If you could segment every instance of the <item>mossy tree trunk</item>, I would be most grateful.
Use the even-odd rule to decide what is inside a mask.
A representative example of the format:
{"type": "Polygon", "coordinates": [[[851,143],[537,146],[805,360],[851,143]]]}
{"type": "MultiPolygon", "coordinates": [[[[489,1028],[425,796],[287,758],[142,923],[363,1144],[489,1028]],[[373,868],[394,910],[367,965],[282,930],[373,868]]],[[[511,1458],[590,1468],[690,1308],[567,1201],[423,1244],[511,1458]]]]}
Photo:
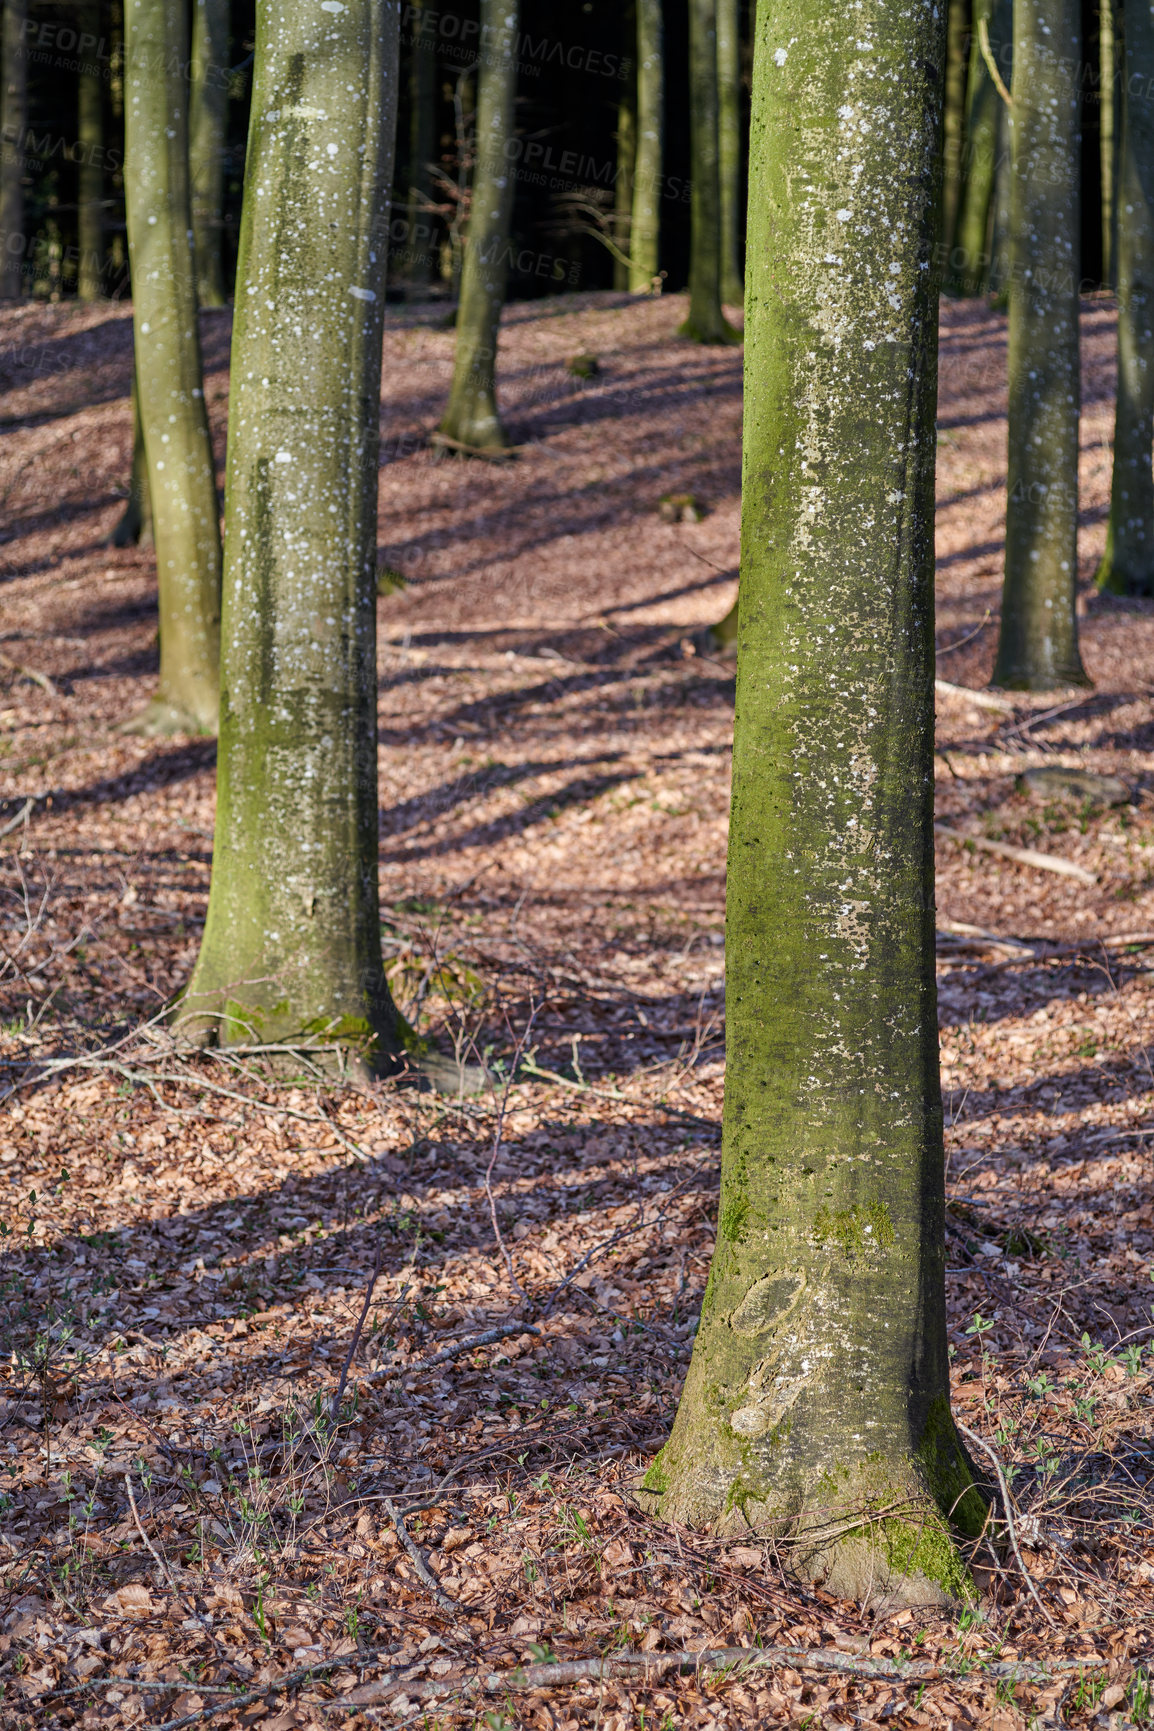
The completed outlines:
{"type": "Polygon", "coordinates": [[[955,1598],[968,1588],[952,1529],[979,1530],[987,1514],[950,1415],[944,1283],[944,1164],[935,995],[933,790],[934,524],[938,179],[945,26],[935,0],[875,0],[847,9],[816,0],[759,0],[750,163],[741,589],[726,934],[727,1052],[719,1232],[693,1355],[671,1438],[645,1479],[650,1503],[666,1517],[724,1532],[776,1533],[796,1574],[846,1596],[919,1602],[955,1598]]]}
{"type": "MultiPolygon", "coordinates": [[[[78,200],[78,298],[87,302],[98,299],[104,294],[104,149],[103,82],[99,66],[85,54],[78,74],[77,86],[78,200]]],[[[91,5],[83,9],[84,29],[96,41],[101,35],[99,6],[91,5]]]]}
{"type": "Polygon", "coordinates": [[[740,339],[724,317],[721,300],[721,213],[719,143],[719,111],[716,0],[689,0],[689,61],[691,177],[691,241],[689,283],[690,303],[688,316],[679,334],[702,343],[725,343],[740,339]]]}
{"type": "Polygon", "coordinates": [[[976,0],[970,46],[964,156],[965,169],[950,255],[949,285],[953,293],[963,296],[981,295],[989,281],[995,182],[1005,105],[988,69],[978,32],[985,23],[993,56],[1000,71],[999,50],[1010,38],[1012,0],[976,0]]]}
{"type": "Polygon", "coordinates": [[[1078,472],[1080,393],[1079,355],[1080,195],[1079,65],[1081,48],[1079,0],[1013,0],[1012,186],[1009,342],[1008,479],[1005,568],[1000,631],[993,682],[1006,688],[1042,691],[1086,682],[1078,646],[1076,611],[1078,472]]]}
{"type": "Polygon", "coordinates": [[[191,66],[190,151],[191,196],[198,300],[201,307],[223,307],[226,303],[222,255],[224,193],[224,166],[227,130],[229,22],[229,0],[194,0],[191,66]]]}
{"type": "Polygon", "coordinates": [[[436,37],[424,26],[433,24],[428,8],[421,6],[414,22],[409,62],[409,97],[410,103],[408,221],[406,275],[415,289],[427,289],[433,274],[431,210],[431,173],[437,150],[436,121],[436,37]]]}
{"type": "Polygon", "coordinates": [[[481,58],[477,86],[476,159],[458,305],[455,362],[449,402],[439,430],[449,439],[471,450],[499,449],[507,443],[497,407],[495,375],[500,319],[505,299],[514,186],[513,167],[505,147],[513,135],[516,78],[517,0],[481,0],[481,58]]]}
{"type": "Polygon", "coordinates": [[[382,970],[378,901],[376,546],[381,351],[399,62],[399,9],[388,0],[348,0],[328,12],[258,0],[253,98],[238,268],[228,447],[228,509],[217,818],[210,899],[200,956],[178,1015],[185,1035],[229,1046],[274,1039],[354,1050],[374,1068],[389,1068],[401,1049],[401,1029],[382,970]]]}
{"type": "Polygon", "coordinates": [[[659,276],[660,208],[664,142],[664,38],[662,0],[636,0],[637,48],[637,134],[630,233],[630,289],[635,292],[651,290],[659,276]]]}
{"type": "MultiPolygon", "coordinates": [[[[631,68],[618,104],[614,193],[614,215],[613,236],[617,246],[628,254],[637,148],[637,96],[635,75],[631,68]]],[[[630,263],[624,258],[614,257],[613,287],[620,291],[629,290],[630,263]]],[[[626,41],[632,41],[636,33],[634,0],[627,0],[624,9],[624,32],[626,41]]]]}
{"type": "Polygon", "coordinates": [[[1154,64],[1154,3],[1150,0],[1130,0],[1125,9],[1124,75],[1121,81],[1121,148],[1118,184],[1117,265],[1118,287],[1118,374],[1111,501],[1105,554],[1098,572],[1098,583],[1114,593],[1154,595],[1154,479],[1151,474],[1154,445],[1154,97],[1151,93],[1150,72],[1154,64]]]}
{"type": "Polygon", "coordinates": [[[27,246],[23,183],[23,162],[27,124],[27,64],[24,29],[27,18],[27,0],[4,0],[2,31],[2,101],[0,105],[0,300],[16,300],[22,297],[27,246]]]}
{"type": "Polygon", "coordinates": [[[949,0],[943,141],[943,172],[941,202],[941,237],[948,253],[954,243],[963,184],[963,171],[967,144],[967,87],[971,56],[968,51],[974,33],[972,0],[949,0]]]}
{"type": "Polygon", "coordinates": [[[129,495],[122,514],[109,538],[110,544],[117,547],[137,546],[148,547],[153,546],[152,512],[148,480],[148,469],[135,368],[134,364],[131,389],[133,417],[133,443],[129,495]]]}
{"type": "Polygon", "coordinates": [[[125,188],[133,300],[136,381],[148,468],[158,575],[160,627],[160,675],[155,701],[126,727],[138,732],[217,731],[220,627],[221,546],[215,473],[204,398],[192,245],[188,158],[187,22],[182,0],[125,0],[125,188]]]}
{"type": "Polygon", "coordinates": [[[1117,278],[1117,189],[1120,163],[1119,64],[1120,59],[1115,0],[1100,0],[1099,46],[1100,78],[1099,130],[1102,227],[1102,277],[1105,287],[1115,287],[1117,278]]]}
{"type": "Polygon", "coordinates": [[[741,72],[740,0],[717,0],[717,26],[721,279],[720,291],[723,304],[740,307],[745,299],[742,264],[743,163],[741,109],[741,72]]]}

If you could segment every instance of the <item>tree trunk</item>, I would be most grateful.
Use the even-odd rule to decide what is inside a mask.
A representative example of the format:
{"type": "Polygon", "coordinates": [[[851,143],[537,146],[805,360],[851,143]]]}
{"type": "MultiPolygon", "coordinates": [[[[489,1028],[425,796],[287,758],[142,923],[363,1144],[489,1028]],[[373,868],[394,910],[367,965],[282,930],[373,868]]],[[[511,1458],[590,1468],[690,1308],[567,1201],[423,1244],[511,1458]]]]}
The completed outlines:
{"type": "Polygon", "coordinates": [[[963,182],[963,166],[967,149],[967,86],[972,58],[973,18],[970,0],[949,0],[943,141],[943,170],[941,208],[941,236],[948,254],[954,246],[963,182]]]}
{"type": "MultiPolygon", "coordinates": [[[[637,96],[635,75],[631,69],[618,105],[618,112],[613,237],[617,245],[628,254],[637,148],[637,96]]],[[[615,290],[628,291],[631,265],[623,259],[614,257],[613,284],[615,290]]],[[[624,11],[624,32],[626,41],[632,41],[636,32],[633,0],[626,0],[624,11]]]]}
{"type": "MultiPolygon", "coordinates": [[[[1010,113],[1004,101],[998,114],[997,153],[994,176],[993,205],[991,222],[989,271],[986,286],[994,304],[1004,311],[1008,303],[1008,287],[1010,275],[1011,209],[1013,185],[1010,113]]],[[[1008,56],[1003,76],[1008,88],[1012,74],[1008,56]]]]}
{"type": "Polygon", "coordinates": [[[443,435],[468,449],[499,449],[507,443],[496,403],[495,369],[500,319],[505,299],[514,180],[505,145],[512,138],[516,80],[515,50],[518,28],[516,0],[481,0],[482,52],[477,86],[476,161],[458,307],[455,367],[448,405],[439,428],[443,435]]]}
{"type": "Polygon", "coordinates": [[[1011,257],[1009,338],[1008,487],[1004,588],[994,684],[1014,689],[1045,690],[1087,682],[1079,654],[1076,615],[1079,418],[1079,283],[1080,155],[1078,67],[1081,49],[1079,0],[1014,0],[1011,257]]]}
{"type": "Polygon", "coordinates": [[[693,1357],[672,1435],[644,1482],[663,1516],[720,1532],[777,1534],[793,1571],[843,1597],[934,1602],[960,1597],[969,1587],[949,1523],[974,1533],[987,1517],[950,1414],[944,1283],[944,1164],[935,996],[933,787],[934,521],[938,178],[945,29],[941,8],[876,0],[855,9],[814,0],[760,0],[751,141],[741,590],[727,916],[727,1054],[719,1230],[693,1357]]]}
{"type": "Polygon", "coordinates": [[[354,1052],[375,1069],[388,1069],[401,1052],[401,1028],[382,970],[378,903],[376,544],[381,351],[399,65],[399,9],[387,0],[344,0],[338,12],[258,0],[253,98],[238,269],[228,448],[228,516],[217,819],[210,900],[200,956],[178,1016],[185,1036],[226,1046],[281,1039],[354,1052]]]}
{"type": "Polygon", "coordinates": [[[956,228],[950,252],[950,291],[961,296],[981,295],[989,280],[991,256],[994,193],[1004,102],[992,79],[981,47],[979,28],[985,22],[996,63],[999,44],[1009,38],[1012,0],[979,0],[974,10],[974,28],[971,38],[964,160],[965,168],[956,228]]]}
{"type": "Polygon", "coordinates": [[[743,203],[743,168],[740,65],[741,53],[739,0],[717,0],[717,43],[718,65],[720,212],[721,234],[721,301],[727,305],[740,307],[745,299],[741,256],[743,203]]]}
{"type": "Polygon", "coordinates": [[[221,552],[217,491],[205,405],[191,237],[188,161],[187,25],[182,0],[125,0],[125,191],[133,296],[136,375],[149,478],[157,558],[160,622],[160,677],[155,701],[127,727],[142,732],[195,731],[214,733],[217,727],[221,552]]]}
{"type": "Polygon", "coordinates": [[[1111,502],[1105,554],[1096,578],[1101,586],[1115,593],[1154,595],[1154,482],[1151,463],[1154,446],[1154,100],[1148,75],[1154,63],[1154,0],[1130,0],[1125,12],[1124,75],[1121,84],[1121,154],[1118,186],[1121,221],[1117,224],[1118,318],[1118,375],[1111,502]]]}
{"type": "Polygon", "coordinates": [[[663,164],[664,114],[664,51],[662,0],[636,0],[637,36],[637,137],[629,250],[631,262],[629,286],[633,292],[650,291],[659,280],[660,204],[663,164]]]}
{"type": "MultiPolygon", "coordinates": [[[[103,81],[100,67],[85,54],[82,58],[77,85],[78,201],[78,298],[88,302],[101,298],[105,292],[104,275],[103,81]]],[[[97,42],[100,35],[100,9],[96,4],[82,9],[84,30],[97,42]]]]}
{"type": "Polygon", "coordinates": [[[691,173],[691,250],[689,280],[690,304],[688,317],[679,334],[702,343],[725,343],[742,340],[724,318],[721,301],[721,212],[720,189],[718,71],[716,0],[689,0],[689,57],[691,173]]]}
{"type": "Polygon", "coordinates": [[[134,364],[131,389],[133,416],[133,445],[129,496],[122,514],[109,537],[109,544],[118,547],[136,546],[149,547],[153,545],[153,528],[146,456],[135,365],[134,364]]]}
{"type": "Polygon", "coordinates": [[[4,0],[3,21],[2,104],[0,108],[0,300],[19,300],[23,293],[25,262],[28,250],[23,195],[24,154],[27,124],[27,64],[24,27],[27,17],[27,0],[4,0]]]}
{"type": "Polygon", "coordinates": [[[225,154],[227,131],[229,20],[229,0],[194,0],[191,69],[190,133],[189,138],[192,213],[198,302],[203,307],[223,307],[226,303],[222,256],[225,154]]]}
{"type": "Polygon", "coordinates": [[[1118,64],[1119,59],[1114,0],[1100,0],[1100,119],[1099,123],[1103,278],[1104,287],[1115,287],[1117,278],[1117,229],[1116,196],[1119,162],[1118,64]]]}
{"type": "Polygon", "coordinates": [[[427,289],[433,275],[432,238],[432,218],[429,209],[431,186],[431,168],[437,152],[436,123],[436,44],[434,35],[425,32],[424,24],[433,22],[424,6],[416,9],[409,68],[410,119],[409,150],[410,154],[406,275],[414,288],[427,289]]]}

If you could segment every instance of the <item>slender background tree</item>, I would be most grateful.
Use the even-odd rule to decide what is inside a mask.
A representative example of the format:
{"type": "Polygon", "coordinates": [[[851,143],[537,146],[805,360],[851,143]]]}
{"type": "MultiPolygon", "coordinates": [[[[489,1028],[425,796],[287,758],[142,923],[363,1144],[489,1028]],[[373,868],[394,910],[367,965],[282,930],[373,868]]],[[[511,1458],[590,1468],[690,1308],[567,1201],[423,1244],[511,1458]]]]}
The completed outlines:
{"type": "Polygon", "coordinates": [[[193,0],[189,145],[192,212],[198,301],[202,307],[220,307],[227,304],[222,257],[224,182],[228,95],[227,76],[230,20],[228,0],[193,0]]]}
{"type": "Polygon", "coordinates": [[[408,214],[406,273],[413,288],[418,291],[426,289],[432,276],[432,257],[429,244],[417,238],[427,231],[431,234],[430,207],[432,191],[431,174],[437,151],[435,38],[432,32],[437,16],[422,6],[411,24],[409,71],[409,178],[406,201],[408,214]]]}
{"type": "Polygon", "coordinates": [[[741,108],[741,61],[740,0],[717,0],[718,109],[721,273],[720,293],[723,304],[741,306],[745,297],[741,253],[744,224],[744,156],[741,108]]]}
{"type": "Polygon", "coordinates": [[[659,274],[660,219],[664,132],[664,38],[662,0],[636,0],[637,86],[637,134],[630,233],[630,289],[636,292],[651,289],[659,274]]]}
{"type": "MultiPolygon", "coordinates": [[[[102,69],[95,56],[95,50],[85,50],[77,76],[77,152],[79,159],[77,179],[77,232],[78,266],[77,295],[81,300],[96,300],[105,293],[104,266],[104,87],[102,69]]],[[[83,31],[95,45],[100,39],[100,8],[97,3],[79,8],[83,31]]]]}
{"type": "Polygon", "coordinates": [[[0,106],[0,299],[18,300],[23,292],[27,242],[24,205],[24,160],[27,108],[27,61],[25,43],[27,0],[4,0],[2,27],[2,102],[0,106]]]}
{"type": "Polygon", "coordinates": [[[760,0],[754,74],[743,466],[741,602],[726,921],[727,1049],[719,1232],[692,1359],[672,1435],[644,1482],[664,1517],[715,1530],[779,1535],[793,1571],[838,1593],[880,1601],[943,1601],[966,1591],[952,1525],[976,1533],[987,1517],[950,1414],[944,1285],[944,1162],[936,1019],[933,826],[934,506],[937,285],[934,274],[945,28],[935,0],[870,0],[855,9],[760,0]]]}
{"type": "Polygon", "coordinates": [[[702,343],[724,343],[741,339],[723,316],[721,297],[722,250],[717,25],[716,0],[689,0],[690,130],[692,154],[691,189],[691,252],[689,276],[690,307],[680,334],[702,343]]]}

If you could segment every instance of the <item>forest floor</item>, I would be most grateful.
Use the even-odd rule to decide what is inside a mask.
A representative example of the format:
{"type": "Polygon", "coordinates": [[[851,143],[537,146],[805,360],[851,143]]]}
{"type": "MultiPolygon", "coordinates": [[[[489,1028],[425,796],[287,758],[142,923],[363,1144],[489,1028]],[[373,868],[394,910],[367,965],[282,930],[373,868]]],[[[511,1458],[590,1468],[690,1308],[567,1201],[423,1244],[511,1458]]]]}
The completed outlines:
{"type": "MultiPolygon", "coordinates": [[[[380,601],[380,747],[383,935],[397,999],[444,1043],[522,1052],[541,1074],[465,1103],[173,1053],[160,1014],[190,969],[205,916],[213,820],[213,744],[127,738],[115,726],[147,700],[157,661],[153,557],[107,547],[130,467],[130,318],[124,307],[30,306],[0,314],[3,611],[0,635],[0,1060],[3,1214],[0,1451],[0,1719],[15,1726],[391,1724],[625,1728],[1145,1722],[1154,1613],[1151,1396],[1154,1110],[1154,606],[1098,600],[1091,592],[1109,488],[1114,316],[1109,302],[1086,303],[1081,631],[1091,688],[991,709],[944,689],[938,766],[941,1028],[950,1190],[948,1277],[955,1411],[1012,1472],[1021,1557],[982,1569],[982,1604],[959,1616],[864,1608],[790,1586],[770,1544],[670,1531],[640,1515],[627,1493],[668,1432],[689,1354],[714,1235],[722,1077],[723,896],[733,679],[701,634],[733,599],[739,525],[740,355],[676,341],[682,302],[589,294],[510,307],[501,343],[502,398],[519,457],[496,466],[439,457],[427,445],[451,376],[452,338],[438,309],[390,308],[386,340],[380,530],[381,565],[405,581],[380,601]],[[1066,767],[1122,782],[1029,788],[1025,771],[1066,767]],[[665,522],[660,499],[689,492],[701,520],[665,522]],[[608,1660],[602,1675],[523,1669],[573,1659],[608,1660]],[[1082,876],[1061,875],[990,847],[1041,853],[1082,876]],[[600,369],[584,382],[567,365],[582,354],[600,369]]],[[[990,676],[998,607],[1005,463],[1005,317],[972,302],[944,307],[939,459],[939,673],[953,687],[981,688],[990,676]]],[[[229,317],[203,319],[209,410],[223,457],[229,317]]]]}

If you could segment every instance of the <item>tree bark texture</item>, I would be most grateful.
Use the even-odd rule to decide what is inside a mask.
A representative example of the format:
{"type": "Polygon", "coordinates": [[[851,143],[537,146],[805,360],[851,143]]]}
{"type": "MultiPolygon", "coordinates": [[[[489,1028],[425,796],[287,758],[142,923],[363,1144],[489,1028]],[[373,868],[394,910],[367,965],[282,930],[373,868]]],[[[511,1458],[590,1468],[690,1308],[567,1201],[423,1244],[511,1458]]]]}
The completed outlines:
{"type": "Polygon", "coordinates": [[[222,257],[225,154],[227,133],[229,22],[229,0],[194,0],[191,66],[190,170],[197,295],[201,307],[223,307],[227,302],[222,257]]]}
{"type": "Polygon", "coordinates": [[[950,1415],[944,1284],[944,1163],[936,1020],[933,820],[934,510],[937,284],[935,269],[945,26],[936,0],[867,0],[850,10],[815,0],[759,0],[750,163],[741,585],[726,941],[727,1053],[719,1230],[691,1365],[672,1435],[644,1481],[651,1502],[667,1517],[720,1531],[779,1534],[794,1571],[848,1597],[934,1602],[968,1590],[950,1524],[976,1531],[987,1515],[950,1415]]]}
{"type": "MultiPolygon", "coordinates": [[[[635,77],[631,71],[618,105],[616,168],[614,188],[614,214],[613,237],[618,247],[628,254],[637,148],[637,101],[635,77]]],[[[613,285],[615,290],[625,291],[629,288],[631,264],[624,259],[614,257],[613,285]]],[[[625,40],[631,41],[636,33],[634,0],[625,0],[625,40]]]]}
{"type": "Polygon", "coordinates": [[[721,297],[723,304],[740,306],[745,298],[741,257],[743,204],[743,162],[741,108],[741,52],[739,0],[717,0],[717,25],[721,278],[721,297]]]}
{"type": "Polygon", "coordinates": [[[0,106],[0,300],[18,300],[23,294],[25,265],[28,252],[28,238],[26,234],[23,185],[25,136],[27,128],[27,64],[24,27],[27,19],[27,0],[4,0],[2,28],[2,102],[0,106]]]}
{"type": "MultiPolygon", "coordinates": [[[[99,65],[89,61],[87,54],[82,61],[77,81],[78,209],[78,298],[87,302],[101,298],[105,292],[104,273],[103,81],[99,65]]],[[[84,29],[96,41],[101,36],[99,7],[94,5],[84,8],[84,29]]]]}
{"type": "Polygon", "coordinates": [[[433,277],[432,234],[431,214],[428,209],[432,185],[431,170],[437,151],[436,120],[436,37],[423,27],[429,19],[428,9],[422,6],[414,23],[409,62],[409,90],[410,106],[408,219],[406,275],[415,288],[426,288],[433,277]]]}
{"type": "Polygon", "coordinates": [[[1012,689],[1045,690],[1087,682],[1079,652],[1075,611],[1080,393],[1079,357],[1080,197],[1079,64],[1081,53],[1079,0],[1014,0],[1007,507],[1005,568],[1001,621],[993,683],[1012,689]]]}
{"type": "Polygon", "coordinates": [[[389,1068],[401,1049],[401,1029],[382,970],[378,901],[376,546],[381,350],[399,64],[399,9],[389,0],[342,0],[340,7],[288,8],[258,0],[254,86],[239,254],[228,444],[228,509],[217,818],[210,900],[200,956],[178,1015],[187,1036],[228,1046],[275,1039],[353,1050],[373,1068],[389,1068]]]}
{"type": "Polygon", "coordinates": [[[1114,593],[1154,595],[1154,477],[1151,470],[1154,447],[1154,101],[1150,89],[1150,73],[1154,63],[1154,5],[1151,0],[1129,0],[1125,10],[1124,75],[1121,81],[1121,150],[1118,189],[1119,219],[1117,226],[1118,322],[1118,376],[1111,502],[1105,551],[1097,582],[1114,593]]]}
{"type": "Polygon", "coordinates": [[[110,544],[117,547],[137,546],[150,548],[154,542],[147,464],[136,372],[134,364],[131,389],[133,416],[133,446],[129,495],[123,512],[110,537],[110,544]]]}
{"type": "Polygon", "coordinates": [[[217,731],[220,629],[221,542],[214,464],[205,406],[191,234],[188,157],[187,24],[182,0],[125,0],[125,186],[133,302],[136,379],[148,466],[158,578],[160,625],[160,675],[155,702],[129,726],[141,731],[217,731]]]}
{"type": "Polygon", "coordinates": [[[514,186],[513,169],[505,150],[513,131],[516,77],[515,51],[518,26],[517,0],[481,0],[481,56],[477,87],[476,162],[460,287],[454,372],[448,405],[439,430],[449,438],[471,449],[497,449],[507,443],[497,407],[495,375],[500,319],[505,299],[514,186]]]}
{"type": "Polygon", "coordinates": [[[724,318],[721,300],[721,225],[718,74],[716,0],[689,0],[689,64],[691,171],[691,243],[689,281],[690,303],[688,318],[680,329],[682,335],[703,343],[733,342],[737,334],[724,318]]]}
{"type": "Polygon", "coordinates": [[[664,139],[664,59],[663,0],[636,0],[637,44],[637,136],[629,249],[631,264],[629,286],[633,292],[651,291],[659,275],[660,209],[664,139]]]}

